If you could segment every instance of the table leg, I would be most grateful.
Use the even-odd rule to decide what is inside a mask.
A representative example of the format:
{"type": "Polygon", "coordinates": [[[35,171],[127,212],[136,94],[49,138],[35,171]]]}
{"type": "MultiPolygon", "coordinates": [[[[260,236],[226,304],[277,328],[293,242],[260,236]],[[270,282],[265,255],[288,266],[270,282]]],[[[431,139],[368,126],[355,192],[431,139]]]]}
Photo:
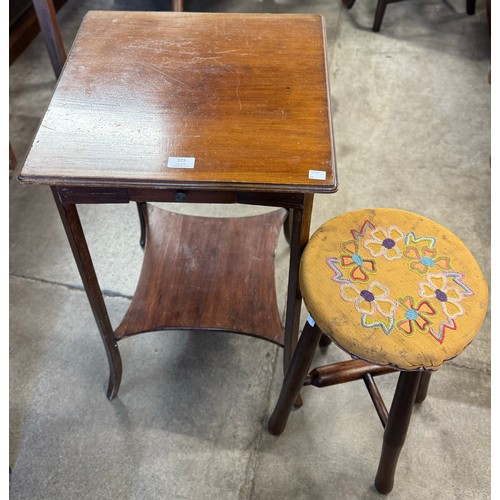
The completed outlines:
{"type": "MultiPolygon", "coordinates": [[[[297,343],[301,309],[302,299],[299,287],[299,269],[302,252],[308,242],[313,204],[313,194],[305,194],[302,209],[294,208],[289,215],[292,219],[292,230],[290,246],[290,253],[289,274],[285,329],[284,350],[283,361],[285,374],[289,366],[297,343]]],[[[300,398],[300,394],[295,404],[297,407],[301,405],[300,398]]]]}
{"type": "Polygon", "coordinates": [[[172,11],[177,12],[182,12],[183,10],[183,0],[172,0],[172,11]]]}
{"type": "Polygon", "coordinates": [[[82,280],[95,319],[106,351],[110,372],[107,394],[108,399],[112,400],[117,394],[120,384],[122,372],[122,366],[121,359],[117,344],[94,268],[75,204],[64,204],[60,201],[57,188],[52,187],[54,198],[82,280]]]}

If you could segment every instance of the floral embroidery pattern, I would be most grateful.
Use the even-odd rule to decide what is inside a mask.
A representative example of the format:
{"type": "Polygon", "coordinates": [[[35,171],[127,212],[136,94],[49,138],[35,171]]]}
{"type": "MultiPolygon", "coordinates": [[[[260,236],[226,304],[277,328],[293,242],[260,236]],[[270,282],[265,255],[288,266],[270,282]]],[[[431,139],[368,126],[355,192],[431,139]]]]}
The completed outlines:
{"type": "Polygon", "coordinates": [[[413,335],[415,326],[420,332],[425,332],[426,329],[430,322],[430,320],[425,316],[432,315],[436,315],[436,311],[428,301],[421,301],[415,308],[413,297],[407,296],[404,298],[398,301],[405,310],[405,319],[399,322],[396,326],[404,333],[409,336],[413,335]]]}
{"type": "Polygon", "coordinates": [[[446,317],[450,321],[457,317],[462,315],[464,311],[460,303],[463,300],[464,296],[463,292],[457,287],[450,283],[448,278],[445,274],[435,275],[427,275],[427,282],[423,282],[419,284],[420,290],[419,295],[424,298],[435,298],[439,302],[446,317]]]}
{"type": "Polygon", "coordinates": [[[340,264],[338,259],[331,257],[333,258],[327,258],[326,260],[327,264],[334,272],[334,274],[331,279],[337,283],[350,283],[350,280],[345,278],[343,273],[340,267],[340,264]]]}
{"type": "Polygon", "coordinates": [[[371,231],[371,239],[364,242],[364,247],[370,252],[372,256],[377,257],[382,256],[389,261],[399,259],[401,258],[401,248],[404,243],[405,235],[401,230],[394,226],[390,226],[387,230],[379,227],[371,231]]]}
{"type": "Polygon", "coordinates": [[[451,269],[450,259],[448,257],[440,256],[436,257],[437,253],[436,249],[431,249],[424,246],[420,252],[418,248],[412,246],[408,246],[403,255],[408,259],[412,261],[410,264],[410,268],[422,275],[426,274],[430,268],[437,267],[443,270],[447,270],[451,269]]]}
{"type": "Polygon", "coordinates": [[[447,330],[457,330],[456,319],[464,314],[463,299],[475,293],[464,283],[464,275],[453,270],[451,259],[439,252],[436,238],[426,235],[417,235],[413,232],[406,232],[394,225],[387,227],[377,227],[371,221],[366,220],[359,231],[353,228],[350,232],[353,237],[342,242],[337,256],[327,257],[326,262],[333,272],[332,281],[340,286],[340,297],[345,301],[351,303],[360,315],[361,326],[368,328],[380,327],[387,336],[395,329],[410,338],[416,333],[429,334],[437,341],[442,343],[447,330]],[[384,277],[379,271],[376,259],[383,259],[387,266],[396,266],[394,272],[399,272],[397,268],[406,260],[409,270],[423,277],[415,290],[408,290],[409,293],[402,297],[393,297],[389,286],[384,285],[384,277]]]}
{"type": "Polygon", "coordinates": [[[368,288],[360,290],[353,284],[348,283],[341,286],[341,297],[348,302],[353,302],[356,310],[362,314],[361,321],[363,326],[368,327],[381,326],[383,330],[386,334],[390,333],[394,325],[394,311],[397,305],[395,301],[389,298],[389,290],[378,282],[372,282],[368,288]]]}
{"type": "Polygon", "coordinates": [[[367,272],[370,273],[375,273],[375,261],[362,258],[358,252],[358,243],[352,240],[342,243],[341,248],[347,253],[339,255],[343,267],[351,267],[350,276],[353,280],[366,281],[368,280],[367,272]]]}

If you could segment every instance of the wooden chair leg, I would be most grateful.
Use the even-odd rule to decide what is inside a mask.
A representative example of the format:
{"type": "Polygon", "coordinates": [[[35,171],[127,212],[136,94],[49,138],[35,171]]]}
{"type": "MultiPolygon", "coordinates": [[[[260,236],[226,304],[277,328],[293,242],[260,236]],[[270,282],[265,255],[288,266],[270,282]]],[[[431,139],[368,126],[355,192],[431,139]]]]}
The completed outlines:
{"type": "Polygon", "coordinates": [[[386,8],[387,4],[389,3],[388,0],[378,0],[375,15],[373,27],[373,31],[375,32],[379,32],[382,23],[386,8]]]}
{"type": "Polygon", "coordinates": [[[431,372],[423,372],[421,376],[421,378],[418,389],[416,398],[415,403],[422,403],[426,398],[430,381],[431,376],[431,372]]]}
{"type": "Polygon", "coordinates": [[[285,428],[292,407],[302,388],[320,339],[322,333],[317,324],[313,326],[307,321],[299,340],[291,361],[286,373],[280,395],[275,408],[268,422],[268,428],[271,434],[278,435],[282,433],[285,428]]]}
{"type": "Polygon", "coordinates": [[[406,437],[421,377],[421,372],[417,371],[413,372],[401,372],[398,381],[395,393],[384,434],[382,451],[378,469],[375,480],[375,486],[378,492],[384,494],[388,494],[393,488],[395,473],[399,456],[406,437]]]}

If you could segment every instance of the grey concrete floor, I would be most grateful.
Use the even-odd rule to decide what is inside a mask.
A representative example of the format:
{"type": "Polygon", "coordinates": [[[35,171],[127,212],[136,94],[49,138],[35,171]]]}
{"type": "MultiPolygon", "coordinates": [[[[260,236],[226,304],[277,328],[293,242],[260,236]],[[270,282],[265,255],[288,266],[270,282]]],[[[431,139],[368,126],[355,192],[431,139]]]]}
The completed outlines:
{"type": "MultiPolygon", "coordinates": [[[[323,389],[304,388],[304,407],[293,412],[283,436],[272,437],[264,425],[276,401],[282,379],[282,350],[261,340],[221,333],[159,332],[132,337],[120,343],[124,369],[121,390],[113,403],[106,400],[107,360],[48,187],[20,186],[14,175],[10,180],[10,440],[11,499],[320,499],[379,498],[373,487],[383,432],[362,381],[323,389]]],[[[312,230],[335,215],[357,208],[381,206],[402,208],[426,215],[454,231],[471,249],[488,280],[490,275],[490,50],[484,1],[478,0],[476,15],[465,15],[465,0],[414,0],[389,5],[380,34],[370,31],[376,2],[359,0],[349,12],[338,0],[202,1],[191,1],[190,11],[321,13],[326,19],[335,135],[340,184],[339,193],[315,197],[312,230]]],[[[416,408],[398,468],[393,499],[481,499],[490,497],[490,314],[469,349],[434,375],[426,402],[416,408]]],[[[139,230],[135,205],[81,206],[81,217],[112,321],[115,326],[129,305],[141,265],[142,253],[138,244],[139,230]]],[[[40,36],[10,68],[10,140],[21,164],[56,81],[40,36]]],[[[68,48],[83,16],[88,9],[164,9],[163,1],[69,0],[58,14],[68,48]]],[[[277,278],[280,298],[286,284],[287,247],[281,236],[277,252],[277,278]]],[[[336,347],[317,354],[315,365],[347,359],[336,347]]],[[[216,206],[202,209],[218,214],[255,213],[258,208],[216,206]]],[[[378,378],[382,394],[390,401],[396,380],[393,374],[378,378]]]]}

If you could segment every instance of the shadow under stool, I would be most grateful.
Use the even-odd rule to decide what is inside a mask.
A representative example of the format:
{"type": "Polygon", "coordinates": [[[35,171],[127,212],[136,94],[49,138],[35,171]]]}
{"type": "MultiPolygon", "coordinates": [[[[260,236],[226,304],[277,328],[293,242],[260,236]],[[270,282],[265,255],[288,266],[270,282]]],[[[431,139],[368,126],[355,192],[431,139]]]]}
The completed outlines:
{"type": "Polygon", "coordinates": [[[309,316],[286,374],[278,401],[268,423],[269,432],[276,435],[283,432],[293,405],[303,386],[312,384],[321,387],[360,379],[364,380],[385,430],[380,461],[375,480],[375,488],[384,495],[392,490],[397,462],[405,440],[414,404],[425,400],[431,374],[445,362],[458,356],[473,339],[482,325],[488,305],[488,288],[478,264],[464,243],[450,231],[428,218],[404,210],[383,208],[358,210],[335,217],[322,225],[310,239],[302,256],[300,268],[300,288],[309,316]],[[325,336],[355,359],[309,370],[318,344],[325,344],[325,336]],[[391,371],[400,372],[390,411],[386,409],[373,377],[391,371]]]}

